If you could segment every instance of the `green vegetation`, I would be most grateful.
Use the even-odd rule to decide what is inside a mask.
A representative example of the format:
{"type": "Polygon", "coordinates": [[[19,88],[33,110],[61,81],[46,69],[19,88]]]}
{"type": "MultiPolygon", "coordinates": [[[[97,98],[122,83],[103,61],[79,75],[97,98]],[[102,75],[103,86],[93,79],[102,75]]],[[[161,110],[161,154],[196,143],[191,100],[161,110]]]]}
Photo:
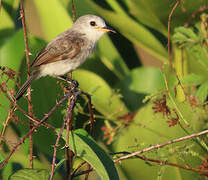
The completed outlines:
{"type": "MultiPolygon", "coordinates": [[[[116,30],[117,34],[104,35],[99,42],[96,50],[90,58],[78,69],[72,73],[72,77],[79,82],[79,88],[91,95],[95,120],[94,127],[94,135],[90,136],[90,114],[86,96],[80,95],[74,105],[72,123],[74,132],[69,134],[64,130],[63,135],[57,148],[55,174],[54,180],[64,179],[66,170],[65,152],[63,147],[67,144],[74,154],[73,168],[72,172],[84,161],[88,162],[95,171],[89,175],[89,179],[94,179],[99,175],[103,180],[112,179],[132,180],[137,179],[206,179],[207,173],[201,173],[207,171],[207,158],[208,148],[206,135],[200,136],[176,143],[172,143],[162,148],[138,154],[143,157],[156,160],[155,162],[136,157],[113,163],[113,159],[144,149],[151,146],[202,131],[208,128],[207,122],[208,118],[207,110],[208,82],[208,5],[206,0],[181,0],[169,20],[170,13],[177,1],[157,0],[112,0],[100,1],[86,0],[74,1],[76,15],[96,14],[104,18],[107,23],[116,30]],[[168,54],[168,22],[170,22],[170,58],[168,54]]],[[[29,132],[29,119],[18,108],[14,111],[12,103],[8,101],[8,97],[12,97],[26,78],[26,68],[24,36],[19,11],[20,0],[2,0],[0,15],[0,106],[0,130],[1,134],[0,149],[0,164],[5,160],[14,145],[22,137],[29,132]]],[[[44,180],[50,176],[54,147],[65,117],[69,103],[66,101],[54,112],[46,122],[55,129],[39,126],[33,134],[34,156],[34,170],[23,168],[30,168],[29,161],[30,142],[28,137],[18,148],[1,170],[0,175],[3,179],[17,180],[19,175],[44,180]]],[[[71,27],[72,23],[72,9],[70,0],[36,0],[34,1],[24,1],[25,15],[28,34],[30,57],[31,62],[37,53],[51,40],[58,34],[71,27]]],[[[32,84],[32,104],[34,113],[33,117],[41,120],[56,104],[67,91],[67,84],[62,83],[51,77],[44,77],[32,84]]],[[[28,110],[27,99],[23,98],[16,103],[24,110],[28,110]]],[[[86,163],[78,172],[88,169],[86,163]]],[[[81,179],[85,176],[78,176],[73,179],[81,179]]]]}

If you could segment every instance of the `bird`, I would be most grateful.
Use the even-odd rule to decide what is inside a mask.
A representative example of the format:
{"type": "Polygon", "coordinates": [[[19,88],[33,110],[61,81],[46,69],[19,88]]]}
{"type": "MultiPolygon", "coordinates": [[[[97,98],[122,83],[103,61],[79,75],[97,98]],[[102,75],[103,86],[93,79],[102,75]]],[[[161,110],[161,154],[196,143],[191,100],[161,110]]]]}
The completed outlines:
{"type": "Polygon", "coordinates": [[[103,35],[107,32],[111,32],[116,33],[112,28],[107,27],[105,21],[100,17],[92,14],[88,14],[80,17],[76,20],[71,28],[65,31],[60,34],[47,44],[45,48],[40,51],[34,59],[31,65],[34,69],[29,77],[16,94],[15,99],[17,100],[22,97],[25,92],[34,80],[36,80],[40,78],[48,75],[56,78],[64,80],[63,76],[67,73],[71,72],[77,68],[84,63],[87,58],[94,50],[98,41],[101,37],[103,35]]]}

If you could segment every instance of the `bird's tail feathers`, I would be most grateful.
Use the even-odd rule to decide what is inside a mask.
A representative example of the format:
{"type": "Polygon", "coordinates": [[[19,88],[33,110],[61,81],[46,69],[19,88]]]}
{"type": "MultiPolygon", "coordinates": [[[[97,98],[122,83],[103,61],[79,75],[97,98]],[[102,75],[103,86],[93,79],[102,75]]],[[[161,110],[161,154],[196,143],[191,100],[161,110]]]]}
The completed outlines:
{"type": "Polygon", "coordinates": [[[32,81],[36,79],[38,76],[38,71],[33,71],[33,73],[31,75],[27,80],[22,86],[17,93],[15,99],[17,100],[22,97],[22,96],[26,91],[29,87],[32,81]]]}

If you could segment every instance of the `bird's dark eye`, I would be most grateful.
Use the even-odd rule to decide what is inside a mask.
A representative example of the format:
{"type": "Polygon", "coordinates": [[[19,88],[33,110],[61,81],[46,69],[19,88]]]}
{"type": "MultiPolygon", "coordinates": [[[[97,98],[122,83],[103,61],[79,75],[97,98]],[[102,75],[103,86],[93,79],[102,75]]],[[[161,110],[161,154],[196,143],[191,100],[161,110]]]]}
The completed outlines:
{"type": "Polygon", "coordinates": [[[96,24],[96,22],[95,21],[91,21],[90,24],[91,26],[95,26],[96,24]]]}

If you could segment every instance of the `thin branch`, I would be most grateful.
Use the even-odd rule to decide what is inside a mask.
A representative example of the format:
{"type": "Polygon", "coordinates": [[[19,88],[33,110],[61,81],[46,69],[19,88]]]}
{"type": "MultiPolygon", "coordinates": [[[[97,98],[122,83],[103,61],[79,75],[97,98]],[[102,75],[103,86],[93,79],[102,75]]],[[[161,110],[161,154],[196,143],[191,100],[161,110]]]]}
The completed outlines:
{"type": "Polygon", "coordinates": [[[72,174],[71,178],[72,177],[73,178],[78,170],[85,164],[88,162],[85,161],[83,162],[76,168],[72,174]]]}
{"type": "MultiPolygon", "coordinates": [[[[135,157],[145,161],[148,161],[156,163],[161,166],[162,165],[167,165],[180,168],[187,170],[188,170],[204,174],[208,174],[208,170],[203,170],[200,168],[192,168],[186,165],[186,166],[181,165],[179,164],[171,163],[167,161],[165,161],[154,159],[148,158],[144,156],[142,156],[136,155],[135,157]]],[[[110,153],[111,155],[122,154],[132,154],[129,152],[124,151],[122,152],[110,153]]]]}
{"type": "MultiPolygon", "coordinates": [[[[71,174],[72,175],[73,159],[74,155],[72,150],[69,149],[69,133],[73,132],[72,131],[72,113],[70,113],[70,115],[67,121],[67,127],[66,140],[65,151],[66,167],[66,175],[67,179],[66,177],[67,180],[71,180],[72,178],[71,174]]],[[[70,105],[71,100],[69,96],[68,101],[68,106],[70,106],[70,105]]]]}
{"type": "MultiPolygon", "coordinates": [[[[22,23],[24,33],[25,49],[26,56],[27,68],[27,72],[29,78],[30,75],[30,58],[28,44],[27,32],[26,28],[25,17],[24,9],[23,0],[21,0],[20,3],[21,10],[20,11],[22,23]]],[[[28,107],[29,115],[32,116],[33,116],[33,110],[31,102],[31,87],[29,87],[28,90],[28,94],[27,98],[28,96],[27,102],[28,100],[28,107]]],[[[31,132],[30,137],[30,168],[33,168],[33,137],[31,132]]],[[[30,129],[34,128],[33,127],[33,124],[31,120],[30,121],[30,129]]]]}
{"type": "Polygon", "coordinates": [[[87,164],[87,171],[88,171],[85,175],[85,176],[84,180],[88,180],[89,174],[91,172],[89,170],[91,170],[91,165],[89,164],[87,164]]]}
{"type": "Polygon", "coordinates": [[[83,171],[80,172],[74,175],[74,177],[75,177],[79,176],[84,175],[94,170],[94,169],[91,168],[91,169],[83,171]]]}
{"type": "Polygon", "coordinates": [[[74,5],[74,0],[71,0],[72,9],[73,13],[73,22],[77,21],[76,20],[76,17],[74,5]]]}
{"type": "Polygon", "coordinates": [[[91,96],[87,93],[83,91],[82,90],[82,94],[83,94],[87,97],[88,101],[88,107],[90,115],[90,132],[91,136],[94,136],[94,117],[92,105],[91,100],[91,96]]]}
{"type": "MultiPolygon", "coordinates": [[[[70,104],[67,111],[67,115],[64,119],[64,122],[60,131],[57,138],[56,143],[54,147],[54,151],[53,160],[51,173],[50,180],[52,180],[53,179],[55,167],[56,153],[59,141],[62,135],[63,131],[68,119],[69,119],[70,115],[71,114],[76,102],[77,98],[81,93],[82,92],[78,91],[73,94],[73,98],[71,99],[70,104]]],[[[72,87],[70,92],[73,92],[72,88],[73,89],[72,87]]]]}
{"type": "Polygon", "coordinates": [[[122,160],[128,159],[134,157],[139,154],[141,154],[145,152],[151,151],[155,149],[158,149],[167,145],[168,145],[179,142],[190,139],[203,135],[208,133],[208,130],[205,130],[198,133],[195,133],[191,135],[186,136],[172,140],[169,141],[161,144],[157,144],[152,146],[136,152],[129,154],[114,160],[114,162],[118,162],[122,160]]]}
{"type": "Polygon", "coordinates": [[[17,149],[30,135],[30,134],[34,132],[37,128],[38,127],[47,120],[58,107],[68,98],[76,87],[72,87],[72,88],[58,103],[43,117],[41,121],[36,124],[34,124],[33,128],[22,138],[21,139],[13,148],[9,153],[5,160],[1,163],[0,167],[0,171],[8,161],[12,155],[17,149]]]}
{"type": "Polygon", "coordinates": [[[65,123],[66,119],[66,117],[64,121],[64,122],[58,134],[58,136],[56,140],[56,142],[54,146],[54,151],[52,164],[52,168],[51,173],[50,180],[54,179],[53,178],[55,167],[56,163],[55,165],[56,157],[57,147],[58,147],[60,139],[62,135],[66,122],[65,123]]]}
{"type": "Polygon", "coordinates": [[[177,1],[173,8],[172,9],[170,15],[169,13],[168,24],[168,54],[169,60],[171,67],[173,67],[171,54],[170,43],[170,24],[173,13],[181,1],[182,0],[177,0],[177,1]]]}
{"type": "Polygon", "coordinates": [[[192,20],[196,17],[196,15],[207,10],[208,10],[208,6],[205,5],[201,7],[195,11],[194,12],[188,20],[188,21],[185,25],[185,27],[189,27],[189,25],[190,25],[192,20]]]}

